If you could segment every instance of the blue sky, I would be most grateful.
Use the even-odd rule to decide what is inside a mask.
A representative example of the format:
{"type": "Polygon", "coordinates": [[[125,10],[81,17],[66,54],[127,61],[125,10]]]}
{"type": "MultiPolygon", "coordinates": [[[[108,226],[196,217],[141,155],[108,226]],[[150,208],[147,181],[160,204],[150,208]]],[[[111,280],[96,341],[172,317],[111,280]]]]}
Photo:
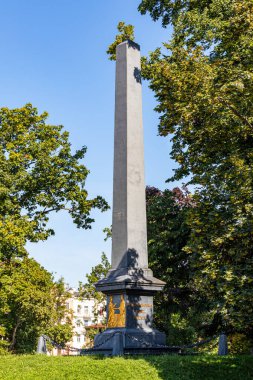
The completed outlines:
{"type": "MultiPolygon", "coordinates": [[[[108,60],[106,53],[107,47],[114,39],[118,22],[122,20],[135,26],[136,41],[141,45],[142,55],[147,54],[169,38],[170,31],[161,27],[160,23],[154,23],[148,15],[142,17],[137,10],[140,0],[97,0],[93,1],[81,0],[8,0],[1,3],[0,24],[1,31],[0,36],[1,55],[0,66],[0,106],[6,106],[10,108],[19,107],[30,101],[41,112],[48,111],[50,116],[48,121],[52,124],[61,124],[70,134],[70,140],[74,149],[85,145],[89,148],[84,162],[90,171],[86,186],[90,196],[101,195],[111,204],[112,200],[113,136],[114,118],[114,95],[115,63],[108,60]]],[[[84,281],[86,273],[99,262],[102,250],[110,257],[111,242],[104,242],[103,228],[111,225],[111,211],[104,213],[94,212],[95,222],[92,229],[87,231],[77,229],[67,214],[52,215],[50,223],[57,234],[47,241],[36,244],[29,244],[28,249],[31,255],[50,271],[56,273],[56,277],[62,275],[70,285],[77,286],[78,281],[84,281]]],[[[170,149],[169,139],[157,136],[158,115],[153,111],[155,100],[145,81],[143,87],[143,105],[146,183],[163,189],[167,187],[164,181],[170,176],[175,165],[169,157],[170,149]]]]}

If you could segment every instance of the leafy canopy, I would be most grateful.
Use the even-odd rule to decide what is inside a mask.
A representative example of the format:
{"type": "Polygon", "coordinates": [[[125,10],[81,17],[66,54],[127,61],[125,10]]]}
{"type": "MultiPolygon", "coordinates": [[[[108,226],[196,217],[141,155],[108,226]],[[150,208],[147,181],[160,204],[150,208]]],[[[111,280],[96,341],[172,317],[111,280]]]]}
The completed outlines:
{"type": "Polygon", "coordinates": [[[195,287],[208,296],[221,320],[222,328],[228,331],[234,330],[252,333],[253,326],[252,289],[253,203],[253,114],[252,108],[253,98],[253,4],[251,0],[173,1],[143,0],[138,7],[142,14],[148,12],[155,21],[161,18],[163,26],[171,25],[173,29],[172,38],[142,61],[142,75],[150,81],[150,87],[154,92],[158,103],[156,109],[160,114],[159,132],[161,136],[170,136],[173,143],[171,157],[179,164],[171,180],[181,180],[185,178],[196,188],[194,198],[197,207],[192,208],[189,219],[191,224],[191,237],[187,245],[187,252],[194,255],[195,263],[195,272],[192,280],[195,287]]]}
{"type": "Polygon", "coordinates": [[[104,279],[106,276],[111,267],[111,266],[105,253],[102,253],[101,258],[101,262],[94,267],[92,267],[91,272],[87,274],[86,275],[86,283],[79,283],[79,291],[80,297],[88,299],[94,299],[99,303],[104,301],[106,296],[102,293],[97,291],[95,285],[98,281],[104,279]]]}
{"type": "MultiPolygon", "coordinates": [[[[192,269],[189,255],[183,249],[187,243],[190,235],[190,229],[187,223],[187,215],[192,205],[192,197],[186,188],[182,189],[176,188],[172,190],[167,189],[162,191],[154,187],[146,187],[147,221],[148,248],[149,254],[149,267],[153,270],[154,276],[166,282],[166,284],[163,291],[156,294],[154,298],[154,322],[157,327],[166,333],[169,344],[184,344],[194,340],[195,336],[195,331],[190,322],[190,315],[193,306],[191,300],[193,293],[189,286],[189,283],[192,269]]],[[[194,310],[196,315],[197,306],[194,310]]]]}
{"type": "Polygon", "coordinates": [[[119,32],[120,33],[116,35],[115,40],[108,48],[107,53],[109,55],[109,59],[112,60],[116,60],[116,49],[117,45],[127,40],[135,41],[134,40],[134,29],[133,25],[130,24],[126,25],[122,20],[120,23],[119,21],[117,28],[119,32]]]}
{"type": "Polygon", "coordinates": [[[60,126],[46,125],[47,113],[39,115],[37,110],[30,103],[23,107],[15,109],[1,108],[0,113],[0,260],[26,256],[25,244],[29,241],[34,242],[46,239],[55,232],[47,226],[50,213],[64,210],[69,213],[78,228],[91,228],[92,219],[90,213],[94,207],[104,211],[109,207],[102,197],[98,196],[90,200],[84,185],[89,171],[80,161],[84,158],[86,151],[86,146],[72,154],[68,133],[60,126]]]}
{"type": "Polygon", "coordinates": [[[195,206],[188,212],[188,219],[191,231],[190,237],[184,250],[193,259],[192,268],[191,287],[197,289],[208,298],[217,329],[222,329],[252,334],[253,324],[252,289],[253,203],[253,116],[252,110],[253,96],[253,4],[251,0],[226,0],[184,1],[142,0],[138,10],[143,14],[149,12],[154,21],[161,19],[163,27],[172,26],[173,30],[172,38],[164,43],[162,48],[158,48],[147,57],[142,58],[142,77],[148,80],[157,100],[156,110],[161,115],[158,129],[161,136],[170,136],[173,143],[171,157],[179,164],[171,180],[186,180],[195,187],[194,202],[195,206]]]}
{"type": "Polygon", "coordinates": [[[33,259],[25,258],[9,262],[2,262],[0,266],[0,334],[2,329],[2,338],[5,343],[5,347],[14,352],[31,352],[35,350],[39,335],[47,333],[51,338],[56,339],[61,338],[60,343],[66,343],[72,335],[72,329],[70,316],[66,307],[66,300],[70,295],[65,289],[63,280],[55,282],[51,274],[47,271],[33,259]],[[61,323],[65,319],[65,326],[61,323]]]}

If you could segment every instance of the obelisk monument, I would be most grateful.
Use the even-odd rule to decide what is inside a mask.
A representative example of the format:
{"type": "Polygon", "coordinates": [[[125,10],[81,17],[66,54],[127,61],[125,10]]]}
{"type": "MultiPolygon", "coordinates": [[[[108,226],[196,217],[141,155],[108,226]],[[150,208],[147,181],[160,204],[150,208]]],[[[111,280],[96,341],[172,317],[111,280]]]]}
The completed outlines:
{"type": "Polygon", "coordinates": [[[154,278],[152,272],[148,267],[146,211],[144,167],[144,152],[142,114],[142,95],[140,57],[140,46],[129,40],[118,45],[116,52],[116,78],[115,101],[114,161],[113,198],[112,245],[112,268],[107,277],[96,284],[96,288],[107,295],[107,329],[95,337],[95,345],[100,344],[106,341],[102,348],[112,348],[114,339],[108,339],[117,331],[122,333],[124,348],[143,348],[146,342],[150,347],[165,343],[165,335],[152,327],[153,303],[153,296],[155,292],[163,289],[164,282],[154,278]]]}

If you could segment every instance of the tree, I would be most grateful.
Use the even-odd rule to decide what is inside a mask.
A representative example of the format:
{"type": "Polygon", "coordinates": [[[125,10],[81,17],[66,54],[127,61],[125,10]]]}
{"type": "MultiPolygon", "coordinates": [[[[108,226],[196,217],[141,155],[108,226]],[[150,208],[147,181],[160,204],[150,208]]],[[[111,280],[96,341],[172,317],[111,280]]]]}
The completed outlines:
{"type": "Polygon", "coordinates": [[[28,104],[22,108],[16,109],[0,108],[0,260],[10,260],[14,258],[27,256],[25,245],[28,241],[35,242],[46,239],[55,232],[47,226],[50,213],[65,210],[70,214],[78,228],[91,228],[92,219],[90,213],[94,207],[104,211],[108,209],[108,205],[102,197],[98,196],[93,199],[88,199],[88,194],[85,188],[85,181],[89,170],[79,161],[85,157],[86,146],[72,154],[67,132],[62,130],[63,126],[54,126],[46,124],[47,112],[39,115],[37,109],[28,104]]]}
{"type": "MultiPolygon", "coordinates": [[[[169,344],[176,344],[185,343],[191,341],[195,338],[197,328],[193,326],[194,322],[192,316],[194,308],[195,320],[198,308],[197,303],[192,301],[195,295],[189,284],[192,272],[191,263],[191,257],[183,249],[187,243],[190,235],[190,229],[187,223],[187,215],[189,211],[193,206],[192,197],[186,188],[182,189],[176,188],[172,190],[167,189],[163,191],[153,187],[146,187],[147,216],[148,249],[149,253],[149,266],[153,271],[154,275],[166,282],[163,292],[159,292],[154,298],[154,321],[157,327],[166,333],[169,344]]],[[[199,331],[202,326],[198,326],[199,331]]]]}
{"type": "Polygon", "coordinates": [[[102,253],[101,258],[101,262],[91,269],[91,273],[87,274],[86,275],[87,282],[83,284],[81,281],[79,284],[79,294],[81,298],[90,299],[94,299],[95,301],[94,313],[95,317],[95,321],[96,323],[97,305],[105,301],[105,295],[102,293],[97,291],[95,285],[98,281],[104,279],[106,276],[111,266],[109,262],[105,253],[102,253]]]}
{"type": "Polygon", "coordinates": [[[154,91],[158,104],[156,109],[160,114],[159,132],[161,136],[171,135],[173,145],[171,157],[179,164],[172,179],[190,178],[189,182],[195,186],[195,207],[191,209],[191,238],[188,244],[187,252],[194,256],[195,270],[192,281],[193,285],[207,295],[212,305],[213,312],[216,316],[216,329],[243,332],[252,336],[253,326],[252,285],[253,271],[252,267],[253,225],[252,211],[253,207],[253,110],[253,4],[251,0],[164,1],[160,0],[143,0],[138,7],[142,14],[149,12],[154,21],[161,18],[163,26],[173,25],[173,34],[171,40],[164,44],[163,52],[159,48],[142,61],[142,75],[150,81],[150,88],[154,91]]]}
{"type": "Polygon", "coordinates": [[[31,352],[35,349],[39,335],[43,333],[48,333],[50,337],[55,339],[55,332],[61,330],[61,342],[66,343],[72,335],[72,331],[71,322],[65,305],[65,301],[69,295],[63,287],[63,280],[54,283],[53,276],[37,263],[34,259],[24,258],[9,262],[2,262],[0,266],[0,325],[5,344],[10,351],[19,352],[31,352]],[[61,321],[65,318],[65,326],[61,326],[61,321]]]}
{"type": "Polygon", "coordinates": [[[253,325],[252,288],[252,266],[253,220],[252,215],[253,193],[252,177],[253,157],[253,116],[252,112],[253,90],[253,5],[251,0],[164,1],[160,0],[142,0],[138,10],[143,14],[149,12],[155,22],[161,18],[163,27],[172,26],[173,32],[171,40],[163,44],[163,48],[158,48],[147,58],[142,58],[142,76],[150,81],[150,88],[154,91],[158,104],[156,109],[160,114],[159,132],[161,136],[171,136],[173,145],[171,156],[179,165],[170,181],[187,179],[189,184],[194,185],[194,201],[196,205],[189,213],[189,221],[191,225],[191,235],[186,250],[194,261],[194,275],[191,280],[192,286],[205,294],[212,305],[213,327],[217,331],[221,330],[242,332],[252,336],[253,325]]]}
{"type": "MultiPolygon", "coordinates": [[[[96,290],[95,284],[100,280],[106,277],[107,274],[111,267],[109,262],[105,253],[102,253],[101,258],[101,263],[92,268],[91,273],[87,274],[86,275],[87,282],[83,284],[81,281],[79,284],[79,294],[80,298],[89,299],[94,299],[94,303],[93,312],[94,318],[93,323],[98,324],[98,314],[101,310],[99,310],[99,305],[104,303],[106,303],[106,297],[103,293],[96,290]]],[[[89,346],[93,345],[95,335],[103,330],[103,328],[96,328],[92,328],[90,327],[86,329],[86,338],[88,338],[89,346]]],[[[107,228],[103,231],[107,233],[107,239],[110,234],[110,230],[111,229],[107,228]]],[[[103,322],[106,324],[106,321],[103,322]]]]}
{"type": "Polygon", "coordinates": [[[109,55],[109,59],[112,60],[116,60],[116,49],[117,45],[129,39],[133,41],[134,39],[134,28],[132,24],[126,25],[123,21],[119,22],[117,28],[120,34],[116,35],[115,40],[108,48],[107,53],[109,55]]]}
{"type": "Polygon", "coordinates": [[[71,296],[71,294],[67,288],[63,278],[60,278],[58,281],[54,282],[54,285],[50,294],[52,296],[54,304],[54,309],[51,313],[51,322],[45,330],[45,334],[46,334],[54,341],[63,346],[72,339],[73,334],[72,315],[72,311],[68,310],[67,305],[67,301],[71,296]]]}

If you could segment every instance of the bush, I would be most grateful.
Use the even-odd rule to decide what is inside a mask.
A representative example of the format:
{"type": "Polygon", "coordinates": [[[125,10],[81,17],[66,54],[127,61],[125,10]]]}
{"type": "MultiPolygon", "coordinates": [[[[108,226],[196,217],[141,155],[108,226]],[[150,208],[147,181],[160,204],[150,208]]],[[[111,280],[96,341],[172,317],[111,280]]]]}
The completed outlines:
{"type": "Polygon", "coordinates": [[[232,354],[250,354],[252,350],[253,343],[245,334],[239,333],[234,333],[233,335],[229,336],[228,342],[229,348],[229,352],[232,354]]]}

